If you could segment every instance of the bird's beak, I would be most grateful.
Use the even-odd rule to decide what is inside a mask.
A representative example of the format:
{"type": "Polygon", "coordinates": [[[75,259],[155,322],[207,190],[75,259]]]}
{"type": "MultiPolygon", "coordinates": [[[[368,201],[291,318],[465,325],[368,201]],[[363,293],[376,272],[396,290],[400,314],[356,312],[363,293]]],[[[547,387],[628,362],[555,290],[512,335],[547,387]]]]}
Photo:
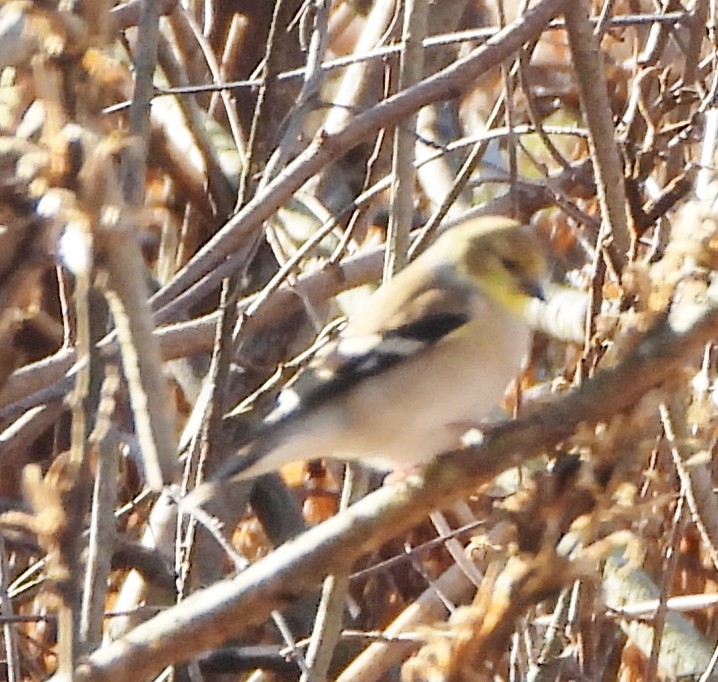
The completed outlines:
{"type": "Polygon", "coordinates": [[[521,280],[521,290],[531,297],[542,301],[546,301],[545,293],[541,282],[534,279],[521,280]]]}

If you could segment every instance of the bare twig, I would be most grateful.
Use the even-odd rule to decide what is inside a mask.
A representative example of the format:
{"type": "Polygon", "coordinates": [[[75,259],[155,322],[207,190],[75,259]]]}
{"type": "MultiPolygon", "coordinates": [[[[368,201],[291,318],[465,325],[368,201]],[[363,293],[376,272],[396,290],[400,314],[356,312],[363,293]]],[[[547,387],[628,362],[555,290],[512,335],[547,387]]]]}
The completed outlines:
{"type": "MultiPolygon", "coordinates": [[[[417,122],[417,115],[414,113],[395,127],[392,166],[394,181],[392,185],[392,204],[387,239],[387,248],[384,265],[384,281],[388,281],[397,271],[401,269],[408,259],[409,235],[413,223],[415,172],[414,166],[417,122]]],[[[400,91],[406,90],[419,81],[422,75],[424,62],[421,42],[427,30],[427,18],[429,6],[427,0],[408,0],[404,4],[403,47],[401,54],[398,86],[400,91]]]]}
{"type": "Polygon", "coordinates": [[[613,259],[623,263],[631,254],[633,238],[629,226],[630,217],[624,184],[623,166],[616,143],[602,57],[597,45],[597,41],[588,18],[588,7],[585,0],[576,0],[566,5],[565,18],[582,104],[582,110],[591,134],[589,141],[602,217],[603,229],[609,231],[613,242],[611,248],[613,259]]]}

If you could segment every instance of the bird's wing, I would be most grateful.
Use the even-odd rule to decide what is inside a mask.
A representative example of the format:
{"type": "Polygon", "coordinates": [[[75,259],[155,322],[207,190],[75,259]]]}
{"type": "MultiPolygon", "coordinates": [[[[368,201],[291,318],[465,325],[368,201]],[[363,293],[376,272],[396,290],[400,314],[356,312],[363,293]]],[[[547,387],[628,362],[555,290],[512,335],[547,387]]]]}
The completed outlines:
{"type": "Polygon", "coordinates": [[[411,287],[412,295],[394,296],[396,288],[380,289],[369,299],[366,310],[355,315],[336,340],[321,348],[312,360],[282,392],[278,406],[251,434],[250,439],[255,442],[242,457],[233,458],[217,473],[217,478],[226,479],[249,469],[275,447],[285,436],[287,427],[291,429],[307,413],[327,402],[337,399],[354,385],[413,357],[460,329],[471,320],[470,294],[456,289],[449,290],[435,281],[418,283],[407,281],[406,286],[411,287]]]}
{"type": "Polygon", "coordinates": [[[401,304],[377,294],[370,299],[371,323],[366,325],[360,312],[348,325],[336,340],[320,349],[312,361],[283,393],[284,409],[280,408],[273,416],[273,420],[282,420],[296,409],[305,410],[314,408],[326,400],[336,398],[361,380],[374,376],[419,354],[466,324],[470,319],[468,296],[457,296],[456,290],[450,294],[442,288],[432,284],[401,304]]]}

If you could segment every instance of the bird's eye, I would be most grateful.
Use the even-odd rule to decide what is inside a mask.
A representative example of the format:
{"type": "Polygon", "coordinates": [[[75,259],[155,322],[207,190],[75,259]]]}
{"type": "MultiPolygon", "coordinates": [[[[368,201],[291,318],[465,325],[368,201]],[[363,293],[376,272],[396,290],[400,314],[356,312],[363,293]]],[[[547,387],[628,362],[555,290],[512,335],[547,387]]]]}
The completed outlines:
{"type": "Polygon", "coordinates": [[[502,266],[511,273],[515,272],[519,269],[519,265],[517,261],[509,257],[505,257],[501,259],[502,266]]]}

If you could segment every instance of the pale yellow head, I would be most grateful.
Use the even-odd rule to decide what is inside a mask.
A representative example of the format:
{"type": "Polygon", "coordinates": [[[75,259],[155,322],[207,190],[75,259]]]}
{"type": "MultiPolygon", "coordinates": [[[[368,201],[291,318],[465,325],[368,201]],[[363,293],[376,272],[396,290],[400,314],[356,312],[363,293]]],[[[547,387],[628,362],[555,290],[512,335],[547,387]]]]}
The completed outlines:
{"type": "Polygon", "coordinates": [[[547,263],[539,240],[531,229],[510,218],[502,216],[483,216],[468,221],[450,229],[438,239],[434,247],[439,257],[455,264],[457,272],[475,283],[482,293],[497,301],[510,310],[521,313],[532,298],[543,298],[542,287],[547,275],[547,263]]]}

